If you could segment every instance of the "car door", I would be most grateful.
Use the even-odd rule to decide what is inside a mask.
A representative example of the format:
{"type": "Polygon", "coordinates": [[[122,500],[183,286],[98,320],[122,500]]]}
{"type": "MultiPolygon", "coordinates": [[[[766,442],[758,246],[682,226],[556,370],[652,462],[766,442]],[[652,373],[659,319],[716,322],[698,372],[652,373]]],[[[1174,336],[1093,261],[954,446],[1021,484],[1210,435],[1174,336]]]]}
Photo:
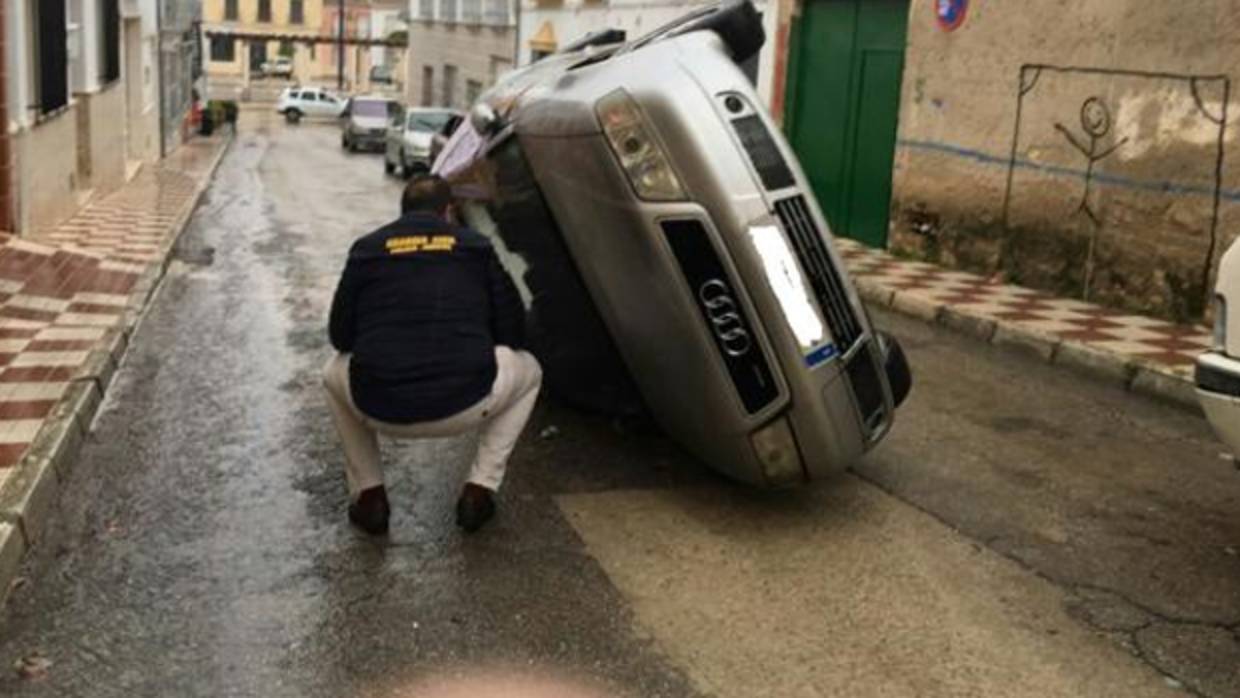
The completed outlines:
{"type": "Polygon", "coordinates": [[[334,117],[339,114],[341,105],[340,101],[333,96],[325,92],[323,92],[318,95],[319,114],[326,117],[334,117]]]}

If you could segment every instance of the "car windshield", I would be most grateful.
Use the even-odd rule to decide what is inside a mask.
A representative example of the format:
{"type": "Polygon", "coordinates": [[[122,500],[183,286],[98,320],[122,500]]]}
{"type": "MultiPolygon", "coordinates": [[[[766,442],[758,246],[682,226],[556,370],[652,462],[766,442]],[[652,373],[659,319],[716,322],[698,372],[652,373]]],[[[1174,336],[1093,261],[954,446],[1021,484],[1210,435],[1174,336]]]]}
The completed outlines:
{"type": "Polygon", "coordinates": [[[351,110],[352,114],[356,116],[386,118],[389,112],[388,102],[383,100],[355,100],[352,105],[351,110]]]}
{"type": "Polygon", "coordinates": [[[407,127],[412,130],[420,132],[425,132],[440,133],[453,116],[451,112],[414,112],[409,115],[407,127]]]}

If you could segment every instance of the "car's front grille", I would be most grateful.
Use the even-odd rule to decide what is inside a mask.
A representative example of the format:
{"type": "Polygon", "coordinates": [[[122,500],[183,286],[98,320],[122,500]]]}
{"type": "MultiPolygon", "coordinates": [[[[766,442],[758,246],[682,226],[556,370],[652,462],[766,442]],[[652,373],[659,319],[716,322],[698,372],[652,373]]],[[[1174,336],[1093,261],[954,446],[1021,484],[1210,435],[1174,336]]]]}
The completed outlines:
{"type": "Polygon", "coordinates": [[[825,243],[803,196],[795,196],[778,201],[775,205],[776,213],[794,245],[801,265],[808,276],[840,354],[846,354],[863,335],[862,325],[850,301],[842,278],[827,251],[825,243]]]}
{"type": "Polygon", "coordinates": [[[663,232],[674,254],[704,322],[711,334],[719,354],[746,410],[751,414],[757,413],[778,398],[778,390],[763,351],[745,311],[739,301],[736,289],[713,246],[703,224],[696,220],[676,220],[662,222],[663,232]]]}

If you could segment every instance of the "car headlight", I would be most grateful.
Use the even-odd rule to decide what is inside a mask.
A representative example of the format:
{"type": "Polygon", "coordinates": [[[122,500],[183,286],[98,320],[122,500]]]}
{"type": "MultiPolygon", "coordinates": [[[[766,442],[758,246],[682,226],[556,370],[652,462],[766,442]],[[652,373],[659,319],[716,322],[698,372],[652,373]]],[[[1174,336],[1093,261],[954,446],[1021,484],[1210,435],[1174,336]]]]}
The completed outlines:
{"type": "Polygon", "coordinates": [[[1214,298],[1213,350],[1222,352],[1226,350],[1227,329],[1227,306],[1226,297],[1217,294],[1214,298]]]}
{"type": "Polygon", "coordinates": [[[617,90],[602,98],[596,105],[596,112],[611,147],[639,197],[651,201],[680,201],[686,198],[684,190],[664,151],[647,126],[638,106],[624,90],[617,90]]]}
{"type": "Polygon", "coordinates": [[[800,483],[804,478],[802,464],[796,443],[786,418],[780,418],[754,432],[750,437],[752,445],[768,482],[773,485],[800,483]]]}

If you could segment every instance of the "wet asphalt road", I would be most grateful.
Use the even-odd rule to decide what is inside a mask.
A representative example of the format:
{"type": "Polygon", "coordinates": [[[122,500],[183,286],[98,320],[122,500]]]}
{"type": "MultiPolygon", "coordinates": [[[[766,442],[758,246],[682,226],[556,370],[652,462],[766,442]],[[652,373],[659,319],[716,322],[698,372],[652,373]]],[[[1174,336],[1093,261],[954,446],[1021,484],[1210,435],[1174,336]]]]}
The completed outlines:
{"type": "Polygon", "coordinates": [[[902,319],[879,316],[906,343],[917,374],[916,389],[891,438],[850,475],[802,491],[758,495],[720,481],[663,440],[543,403],[514,458],[495,525],[475,537],[461,536],[451,524],[452,504],[470,454],[466,440],[384,445],[396,513],[390,542],[369,541],[345,525],[341,457],[319,388],[319,369],[329,356],[323,323],[336,278],[351,238],[394,217],[400,184],[383,176],[379,156],[343,154],[331,126],[286,127],[266,115],[246,114],[242,131],[184,239],[160,295],[137,335],[59,504],[58,523],[27,567],[28,584],[12,594],[0,625],[0,696],[405,696],[427,674],[509,666],[586,675],[619,694],[638,696],[1003,695],[1240,695],[1240,480],[1201,419],[902,319]],[[20,681],[7,667],[35,649],[54,661],[46,679],[20,681]],[[556,438],[537,438],[549,424],[560,429],[556,438]]]}

